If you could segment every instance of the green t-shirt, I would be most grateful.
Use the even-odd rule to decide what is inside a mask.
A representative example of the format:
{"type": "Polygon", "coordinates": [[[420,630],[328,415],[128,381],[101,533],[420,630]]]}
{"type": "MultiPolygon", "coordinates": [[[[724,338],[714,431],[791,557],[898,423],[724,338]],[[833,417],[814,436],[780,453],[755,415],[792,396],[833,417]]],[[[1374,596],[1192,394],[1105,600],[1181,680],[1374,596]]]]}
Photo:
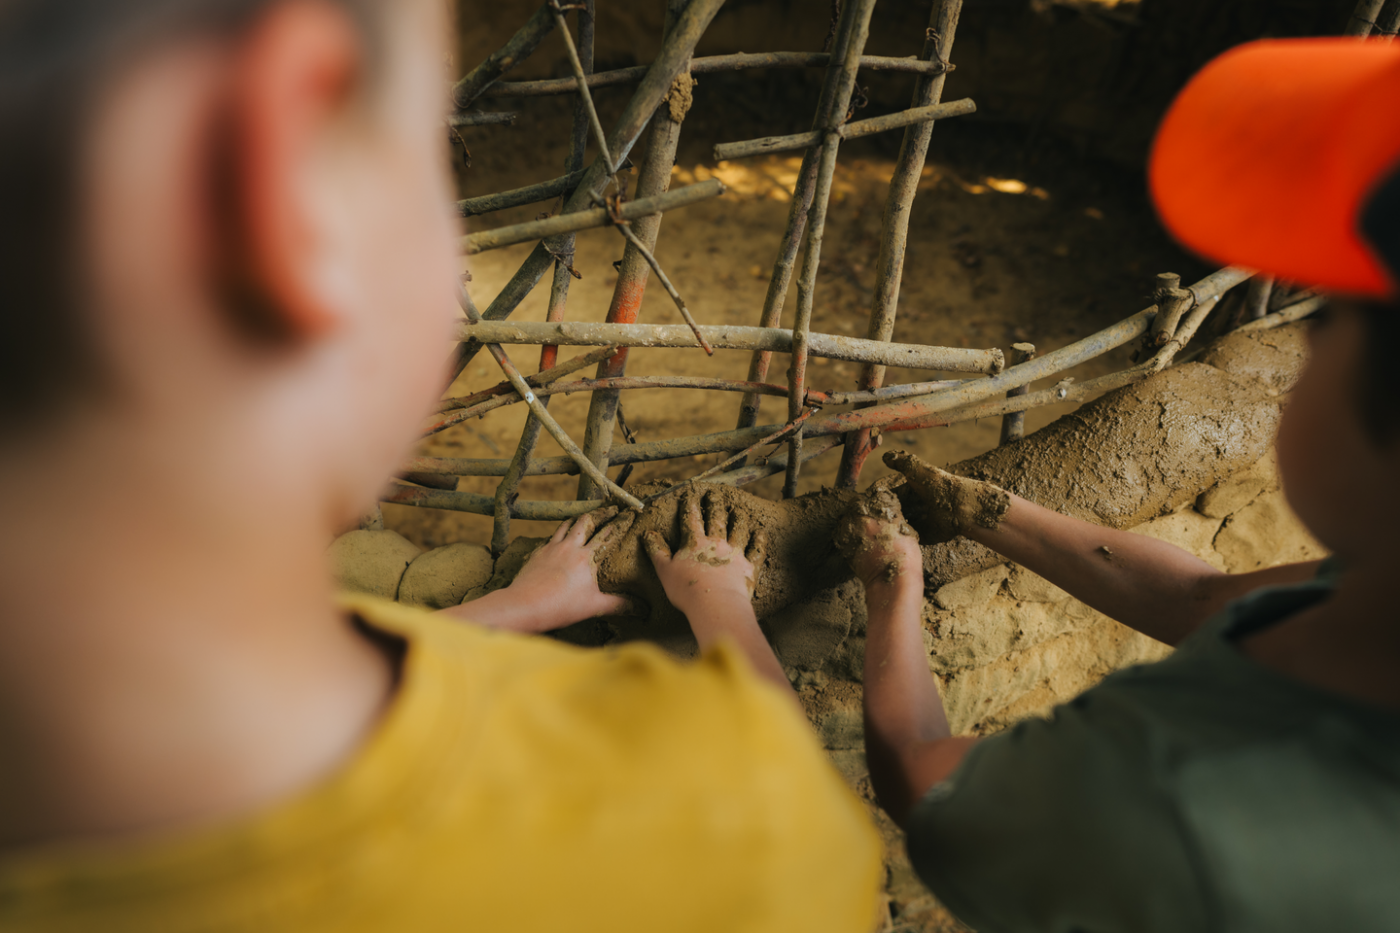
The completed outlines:
{"type": "Polygon", "coordinates": [[[1122,931],[1227,931],[1237,933],[1400,931],[1400,718],[1276,674],[1242,655],[1234,642],[1328,597],[1333,585],[1326,574],[1307,584],[1261,590],[1230,606],[1162,662],[1119,672],[1043,720],[1027,721],[976,746],[952,778],[931,789],[912,815],[907,849],[924,881],[954,913],[981,933],[1118,933],[1122,931]]]}

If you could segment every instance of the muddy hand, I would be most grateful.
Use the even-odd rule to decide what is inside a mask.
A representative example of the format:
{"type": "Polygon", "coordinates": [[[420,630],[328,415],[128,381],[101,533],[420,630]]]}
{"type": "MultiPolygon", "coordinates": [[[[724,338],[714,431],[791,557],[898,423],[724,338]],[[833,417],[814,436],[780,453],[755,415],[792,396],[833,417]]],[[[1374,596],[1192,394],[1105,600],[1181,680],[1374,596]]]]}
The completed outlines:
{"type": "Polygon", "coordinates": [[[766,535],[763,529],[752,529],[747,513],[741,510],[730,510],[719,494],[686,493],[681,506],[681,546],[673,553],[660,532],[649,532],[644,539],[644,545],[670,601],[684,613],[714,598],[737,594],[752,600],[764,554],[766,535]]]}
{"type": "Polygon", "coordinates": [[[973,527],[992,529],[997,527],[1011,504],[1008,493],[995,485],[955,475],[938,468],[905,451],[890,451],[883,456],[886,465],[904,475],[912,495],[905,499],[907,518],[925,544],[943,543],[964,534],[973,527]]]}
{"type": "Polygon", "coordinates": [[[554,620],[551,629],[591,618],[622,613],[629,610],[631,604],[625,597],[603,593],[598,587],[597,568],[609,548],[619,541],[635,519],[636,513],[627,510],[620,515],[617,507],[606,507],[562,523],[548,542],[532,554],[508,589],[541,605],[543,617],[554,620]]]}
{"type": "Polygon", "coordinates": [[[899,501],[885,481],[879,481],[854,502],[835,529],[835,543],[847,560],[856,576],[868,587],[884,583],[895,583],[908,574],[919,574],[917,578],[922,586],[922,554],[919,548],[919,536],[904,518],[899,501]]]}

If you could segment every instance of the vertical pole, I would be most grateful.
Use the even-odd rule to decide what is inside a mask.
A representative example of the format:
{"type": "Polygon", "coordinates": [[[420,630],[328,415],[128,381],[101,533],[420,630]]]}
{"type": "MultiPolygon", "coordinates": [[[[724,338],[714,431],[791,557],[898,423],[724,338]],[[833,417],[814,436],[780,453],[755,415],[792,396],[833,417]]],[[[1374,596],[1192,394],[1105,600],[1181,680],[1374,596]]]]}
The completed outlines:
{"type": "Polygon", "coordinates": [[[1273,292],[1275,281],[1272,277],[1257,275],[1250,281],[1247,291],[1245,307],[1247,319],[1256,320],[1264,317],[1268,313],[1270,299],[1273,292]]]}
{"type": "MultiPolygon", "coordinates": [[[[815,192],[822,149],[818,144],[805,150],[794,188],[788,223],[770,281],[759,323],[761,327],[779,327],[798,252],[802,244],[815,192]]],[[[840,2],[834,0],[831,30],[826,45],[832,50],[818,108],[817,123],[821,123],[832,83],[840,71],[849,34],[841,31],[840,2]]],[[[742,398],[737,428],[743,430],[757,425],[761,396],[756,393],[746,393],[742,398]]],[[[773,351],[756,350],[752,358],[748,378],[752,382],[767,382],[773,351]]]]}
{"type": "MultiPolygon", "coordinates": [[[[496,557],[503,553],[509,542],[512,509],[542,428],[541,422],[531,413],[527,419],[513,459],[495,494],[491,550],[496,557]]],[[[557,250],[547,320],[553,322],[563,320],[569,288],[573,277],[571,269],[575,251],[576,234],[570,234],[560,239],[557,250]]],[[[581,170],[585,158],[590,119],[584,98],[580,95],[573,118],[571,145],[565,168],[567,174],[581,170]]],[[[594,0],[584,0],[584,9],[578,10],[578,54],[585,74],[593,71],[595,38],[594,0]]],[[[544,346],[541,350],[539,370],[543,371],[557,365],[558,346],[544,346]]],[[[550,399],[542,396],[540,403],[547,407],[550,399]]]]}
{"type": "MultiPolygon", "coordinates": [[[[867,338],[887,342],[892,339],[897,312],[912,204],[916,196],[934,125],[932,121],[906,128],[886,201],[872,308],[867,338]]],[[[922,56],[924,60],[947,62],[951,54],[963,0],[942,0],[931,12],[930,25],[922,56]]],[[[838,488],[851,488],[857,485],[865,461],[876,446],[868,429],[847,436],[836,483],[838,488]]],[[[931,106],[941,101],[947,75],[941,74],[930,78],[920,79],[916,85],[911,107],[931,106]]],[[[885,379],[885,366],[867,365],[862,370],[858,384],[860,390],[880,389],[885,379]]]]}
{"type": "MultiPolygon", "coordinates": [[[[1024,436],[1025,412],[1015,412],[1004,415],[1001,432],[1000,444],[1004,445],[1020,439],[1024,436]]],[[[1012,364],[1015,365],[1030,361],[1036,356],[1036,347],[1028,343],[1017,343],[1012,346],[1012,364]]],[[[1029,394],[1029,384],[1007,391],[1007,399],[1029,394]]]]}
{"type": "MultiPolygon", "coordinates": [[[[759,323],[760,327],[778,327],[799,248],[805,232],[807,220],[815,190],[821,147],[813,147],[805,151],[794,189],[788,224],[771,277],[759,323]]],[[[742,399],[737,429],[746,429],[757,425],[761,396],[756,393],[745,393],[742,399]]],[[[747,381],[766,382],[773,351],[758,350],[753,353],[747,381]]]]}
{"type": "MultiPolygon", "coordinates": [[[[805,398],[805,380],[816,280],[820,264],[825,223],[840,141],[836,131],[847,119],[861,54],[867,41],[874,0],[848,0],[841,31],[844,36],[840,68],[830,72],[814,129],[825,132],[808,226],[802,273],[798,285],[798,301],[789,374],[788,421],[794,424],[803,412],[805,398]]],[[[790,441],[784,495],[787,499],[795,496],[802,460],[803,429],[799,427],[790,441]]]]}
{"type": "MultiPolygon", "coordinates": [[[[652,119],[648,150],[641,169],[635,192],[637,198],[659,195],[668,191],[685,112],[663,102],[652,119]]],[[[607,318],[608,323],[637,323],[650,271],[650,265],[642,252],[629,243],[625,249],[607,318]]],[[[619,399],[618,390],[593,392],[587,419],[583,449],[588,458],[606,472],[608,465],[619,399]]],[[[655,248],[663,215],[657,214],[632,222],[631,231],[648,250],[655,248]]],[[[621,347],[615,356],[599,365],[596,378],[615,378],[625,375],[629,351],[621,347]]],[[[665,30],[668,36],[676,19],[690,0],[666,0],[665,30]]],[[[578,498],[582,500],[598,498],[598,490],[590,478],[583,474],[579,481],[578,498]]],[[[688,57],[677,82],[689,80],[688,57]]]]}

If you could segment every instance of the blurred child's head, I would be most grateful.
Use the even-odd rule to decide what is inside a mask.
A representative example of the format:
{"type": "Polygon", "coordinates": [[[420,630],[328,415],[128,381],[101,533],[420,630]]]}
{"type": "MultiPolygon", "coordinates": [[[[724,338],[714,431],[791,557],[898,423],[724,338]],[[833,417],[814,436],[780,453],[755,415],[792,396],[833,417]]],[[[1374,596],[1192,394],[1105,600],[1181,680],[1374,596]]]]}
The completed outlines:
{"type": "Polygon", "coordinates": [[[1325,290],[1335,296],[1329,311],[1310,326],[1310,361],[1293,391],[1280,428],[1277,449],[1286,494],[1302,520],[1325,545],[1349,561],[1395,553],[1400,512],[1400,384],[1394,360],[1400,345],[1400,122],[1389,118],[1400,89],[1400,45],[1341,39],[1262,41],[1233,49],[1212,62],[1186,86],[1164,119],[1154,147],[1150,172],[1154,195],[1165,224],[1184,244],[1213,259],[1325,290]]]}
{"type": "Polygon", "coordinates": [[[412,437],[417,415],[440,387],[454,312],[452,277],[456,272],[443,130],[448,26],[443,0],[0,0],[0,266],[8,333],[0,345],[0,463],[15,463],[60,443],[81,448],[85,437],[102,438],[114,460],[158,447],[175,459],[212,446],[232,470],[275,476],[277,470],[312,471],[329,507],[347,513],[365,505],[412,437]]]}
{"type": "Polygon", "coordinates": [[[1296,513],[1323,544],[1349,561],[1394,553],[1400,511],[1400,383],[1393,353],[1400,340],[1400,307],[1339,299],[1309,327],[1310,359],[1285,408],[1277,442],[1277,454],[1286,494],[1296,513]]]}

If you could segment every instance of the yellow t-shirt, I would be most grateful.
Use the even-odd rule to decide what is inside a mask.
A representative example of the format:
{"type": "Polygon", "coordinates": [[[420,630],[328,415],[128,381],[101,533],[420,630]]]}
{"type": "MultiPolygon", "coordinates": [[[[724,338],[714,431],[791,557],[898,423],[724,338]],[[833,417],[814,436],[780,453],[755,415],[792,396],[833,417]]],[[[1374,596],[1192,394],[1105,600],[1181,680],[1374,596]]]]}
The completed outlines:
{"type": "Polygon", "coordinates": [[[33,852],[0,863],[0,930],[124,933],[378,931],[705,931],[868,931],[873,923],[880,873],[879,842],[861,804],[846,788],[789,702],[757,678],[735,652],[719,649],[694,664],[678,663],[650,645],[584,651],[547,640],[493,632],[358,596],[345,605],[373,627],[405,639],[407,650],[398,694],[380,726],[354,760],[320,786],[263,813],[171,839],[33,852]]]}

